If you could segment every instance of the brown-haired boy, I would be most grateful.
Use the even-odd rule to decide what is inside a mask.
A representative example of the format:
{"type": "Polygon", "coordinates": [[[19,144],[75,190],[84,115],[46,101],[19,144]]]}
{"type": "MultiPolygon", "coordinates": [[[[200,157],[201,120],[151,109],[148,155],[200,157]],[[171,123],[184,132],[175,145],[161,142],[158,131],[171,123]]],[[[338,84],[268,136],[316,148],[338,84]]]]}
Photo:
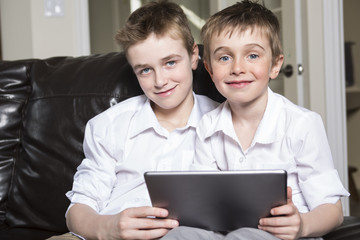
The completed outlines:
{"type": "Polygon", "coordinates": [[[324,127],[320,116],[316,113],[295,105],[282,96],[271,91],[268,85],[270,79],[275,79],[279,74],[284,57],[280,45],[280,33],[278,20],[272,12],[260,4],[245,0],[217,13],[210,18],[202,29],[202,36],[204,47],[205,65],[218,90],[228,100],[214,110],[205,115],[199,125],[197,132],[195,164],[222,170],[263,169],[285,169],[288,174],[288,204],[270,210],[272,217],[260,219],[258,229],[239,229],[229,234],[225,239],[295,239],[309,237],[320,237],[342,223],[343,216],[340,198],[349,195],[343,186],[334,167],[324,127]]]}

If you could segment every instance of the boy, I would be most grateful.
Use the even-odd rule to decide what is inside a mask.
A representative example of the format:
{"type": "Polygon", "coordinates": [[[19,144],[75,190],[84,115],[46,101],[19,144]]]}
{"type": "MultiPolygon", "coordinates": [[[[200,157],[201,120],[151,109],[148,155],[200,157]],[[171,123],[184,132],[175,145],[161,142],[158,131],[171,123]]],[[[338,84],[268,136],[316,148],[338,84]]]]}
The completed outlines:
{"type": "Polygon", "coordinates": [[[116,39],[122,46],[145,95],[132,98],[117,105],[98,115],[88,122],[85,133],[84,144],[85,158],[75,173],[73,188],[67,195],[71,202],[66,215],[69,230],[87,239],[150,239],[159,238],[178,225],[177,221],[166,218],[168,214],[167,210],[152,207],[143,178],[144,171],[153,170],[188,170],[193,158],[196,133],[195,129],[203,114],[215,108],[218,104],[206,97],[193,94],[192,88],[192,70],[196,69],[198,61],[198,49],[191,34],[185,14],[177,4],[164,2],[152,2],[143,6],[131,14],[124,28],[117,34],[116,39]]]}
{"type": "Polygon", "coordinates": [[[269,80],[278,76],[284,58],[281,51],[278,20],[272,12],[259,4],[248,1],[243,1],[221,11],[210,18],[202,29],[201,33],[204,46],[204,59],[206,68],[219,91],[227,100],[215,110],[205,115],[197,130],[195,164],[223,170],[260,169],[285,169],[288,174],[288,204],[270,210],[273,217],[260,219],[258,229],[249,229],[236,231],[230,235],[246,236],[250,239],[295,239],[307,237],[320,237],[342,223],[343,217],[340,198],[349,195],[343,186],[333,165],[331,154],[323,124],[319,115],[315,113],[295,105],[282,96],[272,92],[268,86],[269,80]]]}

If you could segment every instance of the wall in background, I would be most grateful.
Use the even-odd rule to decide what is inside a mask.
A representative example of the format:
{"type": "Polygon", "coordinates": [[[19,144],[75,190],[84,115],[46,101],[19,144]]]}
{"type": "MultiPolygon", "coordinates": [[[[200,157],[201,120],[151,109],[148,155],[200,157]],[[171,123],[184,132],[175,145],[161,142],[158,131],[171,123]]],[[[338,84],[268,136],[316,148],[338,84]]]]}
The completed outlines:
{"type": "Polygon", "coordinates": [[[118,0],[104,0],[100,1],[96,0],[89,0],[89,12],[90,34],[90,42],[91,50],[90,50],[92,54],[99,53],[103,53],[117,51],[121,50],[119,46],[115,43],[114,37],[116,33],[124,24],[130,13],[130,1],[118,0]]]}
{"type": "Polygon", "coordinates": [[[29,58],[33,56],[33,47],[31,19],[31,1],[27,1],[15,0],[11,1],[5,0],[1,0],[0,3],[1,31],[2,40],[3,58],[5,60],[9,60],[25,58],[29,58]]]}
{"type": "MultiPolygon", "coordinates": [[[[89,12],[91,53],[103,53],[115,51],[121,51],[121,48],[115,43],[114,37],[118,30],[123,27],[127,19],[131,12],[132,7],[131,4],[132,1],[126,0],[89,0],[89,12]]],[[[195,42],[200,43],[200,30],[205,21],[210,16],[210,4],[216,1],[190,0],[172,0],[182,6],[189,20],[191,30],[195,40],[195,42]]],[[[148,0],[142,0],[141,4],[148,2],[148,0]]],[[[134,1],[134,5],[138,3],[138,1],[134,1]]]]}
{"type": "Polygon", "coordinates": [[[45,16],[45,0],[0,0],[1,29],[3,57],[4,60],[12,60],[28,58],[44,58],[61,55],[72,56],[87,55],[86,46],[82,38],[82,33],[87,30],[81,26],[82,19],[87,19],[83,15],[84,11],[86,14],[88,10],[80,9],[83,5],[80,4],[88,2],[85,0],[63,0],[64,11],[64,15],[51,17],[45,16]]]}

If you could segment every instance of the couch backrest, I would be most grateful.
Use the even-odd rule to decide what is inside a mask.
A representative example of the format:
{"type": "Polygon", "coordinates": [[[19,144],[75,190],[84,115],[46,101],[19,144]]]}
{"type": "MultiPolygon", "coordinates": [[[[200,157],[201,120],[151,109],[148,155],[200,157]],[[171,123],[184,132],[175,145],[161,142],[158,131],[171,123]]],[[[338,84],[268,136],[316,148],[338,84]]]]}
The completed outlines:
{"type": "MultiPolygon", "coordinates": [[[[122,53],[109,53],[105,54],[73,58],[65,57],[56,57],[43,60],[29,60],[10,62],[1,62],[0,68],[0,215],[5,216],[5,222],[11,227],[22,227],[35,228],[58,232],[67,232],[64,215],[69,203],[65,196],[66,192],[71,189],[73,177],[77,167],[83,159],[82,143],[85,126],[89,119],[113,105],[125,99],[142,93],[135,76],[125,57],[122,53]]],[[[199,67],[194,73],[194,90],[199,94],[207,95],[218,101],[223,101],[222,97],[215,88],[201,61],[199,67]]]]}
{"type": "Polygon", "coordinates": [[[31,60],[27,61],[2,62],[0,65],[0,222],[3,222],[5,218],[7,198],[8,198],[8,193],[13,174],[13,170],[15,159],[18,154],[17,150],[20,142],[19,133],[22,117],[22,110],[27,100],[31,90],[30,86],[29,71],[34,61],[31,60]]]}

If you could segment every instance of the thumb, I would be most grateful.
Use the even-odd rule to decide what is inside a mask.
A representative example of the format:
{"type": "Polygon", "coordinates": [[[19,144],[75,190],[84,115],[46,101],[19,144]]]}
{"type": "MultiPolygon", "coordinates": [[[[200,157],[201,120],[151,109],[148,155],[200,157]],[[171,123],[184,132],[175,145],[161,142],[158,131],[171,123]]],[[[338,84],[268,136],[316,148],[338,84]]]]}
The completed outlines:
{"type": "Polygon", "coordinates": [[[287,201],[288,203],[292,203],[292,188],[291,187],[287,187],[287,201]]]}

